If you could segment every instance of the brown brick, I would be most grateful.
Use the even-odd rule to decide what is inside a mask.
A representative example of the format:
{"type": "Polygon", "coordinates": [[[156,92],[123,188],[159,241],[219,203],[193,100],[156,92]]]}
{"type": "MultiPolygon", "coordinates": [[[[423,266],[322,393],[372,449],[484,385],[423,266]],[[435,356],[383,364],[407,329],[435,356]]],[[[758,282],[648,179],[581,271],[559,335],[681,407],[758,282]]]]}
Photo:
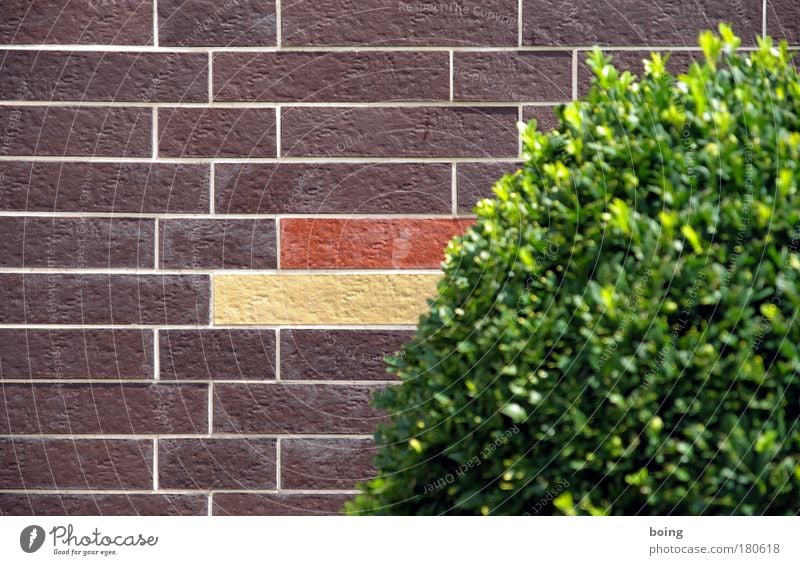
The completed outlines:
{"type": "Polygon", "coordinates": [[[282,150],[286,156],[415,157],[513,157],[519,153],[516,126],[517,108],[466,108],[462,107],[394,108],[322,108],[304,107],[286,109],[282,114],[282,150]]]}
{"type": "Polygon", "coordinates": [[[286,53],[216,53],[214,60],[214,99],[224,101],[291,101],[314,102],[355,102],[411,100],[449,100],[449,55],[444,52],[290,52],[286,53]]]}
{"type": "Polygon", "coordinates": [[[244,220],[222,219],[211,220],[201,219],[164,219],[159,221],[160,234],[159,239],[160,244],[159,255],[162,268],[203,269],[274,269],[277,265],[276,232],[275,219],[248,219],[244,220]]]}
{"type": "Polygon", "coordinates": [[[454,99],[460,101],[491,101],[540,102],[570,100],[572,93],[572,54],[568,52],[543,52],[518,51],[514,52],[458,52],[454,54],[454,99]]]}
{"type": "Polygon", "coordinates": [[[107,218],[21,217],[0,217],[0,267],[137,268],[152,268],[154,264],[154,219],[107,218]]]}
{"type": "Polygon", "coordinates": [[[213,515],[252,516],[294,516],[333,515],[340,514],[345,502],[352,498],[352,494],[272,494],[250,493],[219,493],[213,495],[213,515]]]}
{"type": "Polygon", "coordinates": [[[219,384],[214,387],[214,431],[232,433],[372,433],[376,424],[382,421],[382,416],[370,404],[372,393],[379,387],[358,385],[296,384],[219,384]]]}
{"type": "Polygon", "coordinates": [[[73,324],[207,324],[209,319],[209,279],[205,276],[183,275],[59,274],[33,274],[3,273],[0,277],[0,318],[6,323],[73,324]]]}
{"type": "Polygon", "coordinates": [[[4,79],[0,84],[0,98],[11,100],[77,101],[206,102],[208,98],[208,57],[201,53],[54,52],[50,51],[0,51],[0,75],[4,79]]]}
{"type": "Polygon", "coordinates": [[[373,477],[375,472],[372,462],[376,453],[376,448],[372,439],[313,439],[286,439],[281,441],[281,486],[286,489],[353,489],[357,482],[363,482],[373,477]]]}
{"type": "Polygon", "coordinates": [[[274,0],[158,0],[158,9],[159,41],[161,45],[172,46],[274,46],[276,42],[276,17],[274,0]]]}
{"type": "Polygon", "coordinates": [[[457,171],[458,211],[462,213],[470,213],[481,198],[493,198],[492,188],[495,182],[505,174],[512,173],[519,168],[519,164],[504,162],[499,163],[458,163],[457,171]]]}
{"type": "Polygon", "coordinates": [[[152,0],[33,0],[3,0],[3,16],[0,20],[0,44],[119,44],[150,45],[153,39],[152,0]]]}
{"type": "Polygon", "coordinates": [[[1,106],[0,111],[0,123],[7,124],[4,137],[9,141],[4,155],[66,156],[150,157],[151,149],[150,143],[152,114],[150,108],[93,107],[1,106]]]}
{"type": "MultiPolygon", "coordinates": [[[[606,51],[605,54],[612,57],[614,66],[622,72],[627,70],[640,78],[644,73],[644,65],[643,60],[650,58],[651,51],[606,51]]],[[[667,70],[674,74],[686,73],[692,61],[703,59],[703,55],[698,52],[674,51],[672,52],[661,52],[662,56],[668,56],[667,65],[667,70]]],[[[583,95],[588,91],[594,74],[585,62],[591,53],[583,51],[578,51],[578,94],[583,95]]]]}
{"type": "Polygon", "coordinates": [[[776,39],[785,39],[791,44],[796,45],[800,40],[800,5],[794,0],[769,0],[767,3],[767,34],[776,39]]]}
{"type": "Polygon", "coordinates": [[[231,157],[235,158],[258,157],[276,157],[275,109],[268,108],[160,108],[158,120],[159,126],[159,155],[163,157],[203,157],[212,158],[231,157]]]}
{"type": "Polygon", "coordinates": [[[103,163],[10,161],[0,163],[0,210],[76,212],[158,213],[209,213],[209,165],[157,163],[103,163]]]}
{"type": "Polygon", "coordinates": [[[0,387],[0,433],[16,435],[25,434],[145,434],[208,433],[207,387],[202,385],[153,385],[133,384],[80,384],[54,385],[47,384],[29,385],[6,384],[0,387]]]}
{"type": "Polygon", "coordinates": [[[533,119],[537,119],[537,130],[541,132],[546,132],[557,128],[559,124],[558,118],[555,112],[555,107],[549,106],[523,106],[523,122],[526,123],[533,119]]]}
{"type": "Polygon", "coordinates": [[[274,330],[226,329],[204,330],[163,330],[159,332],[160,362],[160,379],[274,379],[275,375],[276,339],[274,330]]]}
{"type": "Polygon", "coordinates": [[[208,498],[204,495],[144,494],[38,494],[28,493],[24,494],[0,493],[0,516],[128,516],[198,516],[207,514],[208,498]]]}
{"type": "Polygon", "coordinates": [[[272,439],[252,438],[212,439],[199,438],[195,439],[165,439],[159,441],[159,484],[160,488],[219,489],[239,490],[252,489],[271,489],[276,487],[276,441],[272,439]]]}
{"type": "Polygon", "coordinates": [[[153,377],[153,339],[152,330],[88,329],[65,330],[45,329],[0,329],[0,378],[5,379],[149,379],[153,377]]]}
{"type": "Polygon", "coordinates": [[[5,489],[150,489],[152,485],[153,442],[149,440],[87,439],[47,439],[28,438],[24,439],[0,439],[0,488],[5,489]]]}
{"type": "Polygon", "coordinates": [[[462,46],[517,46],[517,0],[466,0],[456,3],[441,3],[389,0],[365,0],[355,3],[348,0],[301,0],[284,4],[282,8],[282,44],[292,46],[315,45],[351,45],[372,46],[395,45],[462,46]]]}
{"type": "Polygon", "coordinates": [[[449,213],[451,209],[451,168],[449,164],[437,163],[415,163],[350,164],[344,163],[304,164],[216,164],[215,172],[216,213],[311,213],[315,214],[338,213],[391,214],[398,213],[449,213]]]}
{"type": "Polygon", "coordinates": [[[384,358],[400,351],[402,345],[410,340],[414,332],[399,330],[316,330],[289,329],[280,331],[281,347],[281,378],[288,380],[294,379],[307,380],[389,380],[395,378],[388,373],[384,358]]]}
{"type": "Polygon", "coordinates": [[[554,2],[550,0],[523,0],[523,45],[572,46],[610,45],[675,46],[696,46],[699,32],[706,29],[716,29],[718,22],[730,22],[742,38],[745,45],[754,45],[756,37],[760,35],[762,18],[762,0],[740,0],[735,8],[728,1],[698,2],[694,0],[664,0],[657,2],[646,0],[628,0],[612,3],[598,2],[591,0],[572,0],[565,2],[554,2]]]}

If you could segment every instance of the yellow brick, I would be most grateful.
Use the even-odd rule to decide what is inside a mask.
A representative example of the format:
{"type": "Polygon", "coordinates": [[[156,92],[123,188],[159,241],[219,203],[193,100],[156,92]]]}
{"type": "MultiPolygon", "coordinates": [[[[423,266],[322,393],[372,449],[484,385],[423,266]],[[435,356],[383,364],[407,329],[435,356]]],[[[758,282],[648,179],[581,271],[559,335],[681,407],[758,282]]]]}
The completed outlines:
{"type": "Polygon", "coordinates": [[[322,274],[318,275],[296,274],[274,275],[219,275],[214,277],[214,322],[221,325],[272,324],[417,324],[418,316],[427,308],[426,299],[434,296],[439,275],[417,274],[362,274],[354,275],[322,274]]]}

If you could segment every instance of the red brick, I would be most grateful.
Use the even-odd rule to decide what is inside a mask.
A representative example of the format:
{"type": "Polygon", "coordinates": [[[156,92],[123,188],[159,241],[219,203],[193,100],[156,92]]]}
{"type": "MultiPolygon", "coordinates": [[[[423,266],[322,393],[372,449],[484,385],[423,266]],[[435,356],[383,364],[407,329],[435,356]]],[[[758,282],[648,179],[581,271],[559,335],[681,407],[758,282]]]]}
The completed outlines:
{"type": "Polygon", "coordinates": [[[376,453],[376,448],[372,439],[286,439],[281,441],[281,487],[287,489],[353,489],[357,482],[363,482],[372,478],[375,472],[372,462],[376,453]]]}
{"type": "Polygon", "coordinates": [[[252,516],[294,516],[335,515],[340,514],[345,502],[352,498],[352,494],[272,494],[250,493],[219,493],[213,495],[213,515],[252,516]]]}
{"type": "Polygon", "coordinates": [[[276,231],[274,219],[249,219],[245,220],[221,219],[210,220],[202,219],[180,219],[160,219],[159,254],[161,268],[199,269],[273,269],[277,266],[276,231]]]}
{"type": "Polygon", "coordinates": [[[502,162],[500,163],[458,163],[457,170],[458,212],[463,213],[470,213],[480,199],[487,198],[493,198],[494,194],[492,190],[494,183],[506,174],[512,173],[518,169],[520,165],[515,163],[502,162]]]}
{"type": "Polygon", "coordinates": [[[0,106],[0,123],[7,124],[4,137],[9,141],[4,154],[10,156],[62,156],[151,157],[151,129],[152,113],[149,108],[21,106],[0,106]]]}
{"type": "Polygon", "coordinates": [[[355,52],[220,53],[214,55],[214,99],[222,101],[292,101],[315,102],[351,102],[417,100],[449,100],[449,58],[446,52],[355,52]]]}
{"type": "Polygon", "coordinates": [[[30,274],[4,273],[0,275],[0,317],[5,323],[80,324],[207,324],[209,320],[209,281],[207,276],[182,275],[30,274]]]}
{"type": "Polygon", "coordinates": [[[225,433],[372,433],[376,425],[383,420],[382,415],[370,405],[372,393],[380,387],[357,385],[297,384],[219,384],[214,386],[214,431],[225,433]]]}
{"type": "Polygon", "coordinates": [[[82,440],[25,438],[27,439],[0,439],[0,489],[72,489],[97,490],[150,489],[152,484],[153,441],[147,440],[92,439],[82,440]]]}
{"type": "Polygon", "coordinates": [[[330,268],[438,268],[444,258],[444,248],[453,237],[463,234],[469,225],[470,221],[455,219],[328,219],[322,218],[304,219],[286,218],[281,220],[281,267],[301,269],[330,268]]]}
{"type": "Polygon", "coordinates": [[[386,0],[362,0],[356,3],[346,0],[300,0],[282,5],[282,44],[292,46],[315,45],[349,45],[372,46],[395,45],[462,46],[516,46],[518,38],[517,0],[463,0],[457,3],[386,0]]]}
{"type": "Polygon", "coordinates": [[[518,116],[516,108],[464,107],[380,108],[324,108],[303,107],[285,109],[281,117],[282,152],[287,156],[414,157],[515,157],[518,153],[518,140],[516,126],[518,116]]]}
{"type": "Polygon", "coordinates": [[[240,379],[244,380],[257,379],[275,379],[276,338],[275,330],[228,329],[203,329],[199,330],[163,330],[159,332],[160,360],[160,379],[240,379]]]}
{"type": "Polygon", "coordinates": [[[0,329],[0,379],[149,379],[153,377],[153,330],[89,329],[63,330],[48,329],[0,329]]]}
{"type": "Polygon", "coordinates": [[[206,385],[153,385],[134,384],[116,385],[109,384],[25,385],[6,384],[0,387],[0,434],[14,435],[27,434],[152,434],[207,433],[207,409],[208,391],[206,385]]]}
{"type": "Polygon", "coordinates": [[[0,201],[0,210],[75,212],[159,213],[209,213],[209,166],[194,164],[146,163],[100,163],[11,161],[0,163],[0,185],[4,194],[0,201]]]}
{"type": "Polygon", "coordinates": [[[217,158],[276,157],[277,147],[275,125],[275,110],[271,108],[160,108],[158,120],[159,126],[159,155],[163,157],[196,157],[217,158]]]}
{"type": "Polygon", "coordinates": [[[568,52],[543,52],[518,51],[514,52],[455,52],[454,57],[454,99],[460,101],[479,101],[550,102],[570,100],[572,95],[572,54],[568,52]]]}
{"type": "Polygon", "coordinates": [[[3,0],[3,16],[0,20],[0,44],[121,44],[148,45],[153,43],[152,0],[3,0]]]}
{"type": "Polygon", "coordinates": [[[208,57],[201,53],[163,53],[18,51],[0,51],[0,74],[5,80],[0,84],[0,98],[12,100],[77,101],[191,102],[205,102],[208,98],[208,57]]]}
{"type": "Polygon", "coordinates": [[[159,488],[176,489],[222,489],[235,490],[258,489],[272,489],[276,487],[276,441],[272,439],[252,438],[214,439],[204,438],[189,438],[185,439],[164,439],[159,441],[159,488]]]}
{"type": "Polygon", "coordinates": [[[154,219],[103,218],[23,217],[0,217],[0,267],[131,268],[152,268],[154,264],[155,241],[154,236],[154,219]]]}
{"type": "Polygon", "coordinates": [[[272,46],[276,44],[276,21],[275,4],[273,0],[158,0],[159,22],[159,41],[161,45],[174,46],[272,46]]]}
{"type": "Polygon", "coordinates": [[[304,213],[315,214],[338,213],[384,214],[401,213],[449,213],[451,209],[451,166],[445,163],[380,163],[360,164],[334,163],[296,164],[292,163],[270,164],[222,164],[215,165],[216,212],[221,214],[248,213],[304,213]]]}
{"type": "Polygon", "coordinates": [[[28,494],[0,493],[0,515],[29,516],[198,516],[207,514],[208,498],[204,495],[144,494],[103,494],[99,493],[89,494],[28,494]]]}

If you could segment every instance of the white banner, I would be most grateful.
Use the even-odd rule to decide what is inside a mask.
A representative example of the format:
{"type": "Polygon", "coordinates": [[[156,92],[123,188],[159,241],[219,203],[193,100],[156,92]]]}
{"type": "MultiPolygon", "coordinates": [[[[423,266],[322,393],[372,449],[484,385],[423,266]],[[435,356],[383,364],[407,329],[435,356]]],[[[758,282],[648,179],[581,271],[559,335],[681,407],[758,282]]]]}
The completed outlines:
{"type": "Polygon", "coordinates": [[[800,564],[800,517],[731,518],[711,517],[661,518],[657,517],[581,518],[507,517],[482,518],[460,517],[429,518],[415,517],[359,518],[337,517],[266,517],[260,518],[214,517],[178,518],[158,517],[0,517],[0,564],[72,563],[145,564],[162,563],[202,563],[245,564],[250,563],[371,565],[529,563],[675,563],[800,564]]]}

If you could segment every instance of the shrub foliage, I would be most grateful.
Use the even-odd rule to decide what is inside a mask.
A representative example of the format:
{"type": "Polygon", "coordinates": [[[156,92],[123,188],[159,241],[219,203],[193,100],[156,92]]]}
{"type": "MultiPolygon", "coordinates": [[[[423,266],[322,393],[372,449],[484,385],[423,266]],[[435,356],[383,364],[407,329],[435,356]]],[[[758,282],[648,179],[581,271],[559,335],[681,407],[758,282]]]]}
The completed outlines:
{"type": "Polygon", "coordinates": [[[699,40],[705,57],[681,76],[672,76],[657,53],[645,61],[642,79],[616,69],[598,49],[587,62],[596,76],[586,99],[558,107],[559,129],[541,134],[533,121],[524,131],[524,166],[495,184],[495,197],[478,203],[476,227],[449,245],[437,297],[421,320],[416,338],[389,365],[402,382],[378,395],[375,403],[391,415],[378,432],[377,478],[361,486],[362,493],[346,506],[350,513],[395,514],[795,514],[800,507],[800,332],[797,321],[800,304],[800,199],[798,195],[798,160],[800,156],[800,83],[786,46],[765,38],[754,52],[737,51],[740,41],[723,25],[719,34],[703,33],[699,40]]]}

